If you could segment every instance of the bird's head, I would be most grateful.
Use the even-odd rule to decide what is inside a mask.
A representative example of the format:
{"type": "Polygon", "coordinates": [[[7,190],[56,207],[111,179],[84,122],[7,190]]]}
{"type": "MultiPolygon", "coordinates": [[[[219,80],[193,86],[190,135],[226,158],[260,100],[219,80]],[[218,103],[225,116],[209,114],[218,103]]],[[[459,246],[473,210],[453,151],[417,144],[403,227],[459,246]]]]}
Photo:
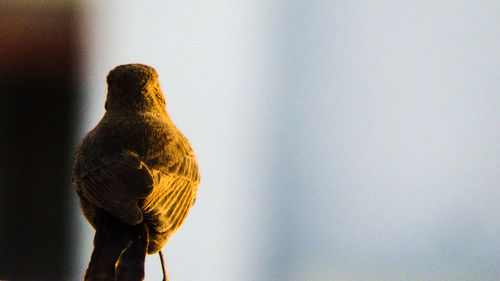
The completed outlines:
{"type": "Polygon", "coordinates": [[[165,100],[158,81],[158,75],[155,69],[149,66],[141,64],[128,64],[118,66],[111,70],[107,76],[108,92],[105,106],[106,110],[131,110],[142,111],[165,109],[165,100]]]}

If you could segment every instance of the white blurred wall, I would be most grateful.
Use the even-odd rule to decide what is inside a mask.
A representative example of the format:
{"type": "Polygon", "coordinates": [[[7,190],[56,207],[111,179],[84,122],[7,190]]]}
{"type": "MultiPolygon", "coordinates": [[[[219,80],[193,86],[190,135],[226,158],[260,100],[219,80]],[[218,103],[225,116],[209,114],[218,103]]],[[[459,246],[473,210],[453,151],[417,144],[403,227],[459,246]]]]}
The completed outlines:
{"type": "MultiPolygon", "coordinates": [[[[137,62],[153,65],[158,71],[170,114],[195,149],[202,173],[202,183],[197,201],[183,226],[165,247],[170,280],[497,280],[500,275],[500,144],[500,82],[500,1],[317,1],[313,3],[302,1],[159,1],[146,3],[134,1],[95,1],[84,4],[85,42],[82,76],[82,115],[86,116],[80,135],[91,129],[102,116],[106,89],[105,78],[108,71],[118,64],[137,62]]],[[[89,259],[93,232],[82,217],[81,276],[89,259]]],[[[148,257],[146,280],[161,280],[158,257],[148,257]]]]}

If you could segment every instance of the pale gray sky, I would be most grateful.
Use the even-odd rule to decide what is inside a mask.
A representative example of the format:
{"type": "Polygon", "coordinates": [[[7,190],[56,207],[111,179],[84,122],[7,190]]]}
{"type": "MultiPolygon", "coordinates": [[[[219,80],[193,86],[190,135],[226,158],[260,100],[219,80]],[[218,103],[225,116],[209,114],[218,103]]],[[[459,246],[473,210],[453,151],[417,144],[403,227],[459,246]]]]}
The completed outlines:
{"type": "MultiPolygon", "coordinates": [[[[192,143],[200,163],[202,175],[199,197],[184,225],[166,246],[168,271],[172,280],[466,280],[497,280],[500,275],[500,116],[500,1],[438,1],[326,1],[157,1],[148,5],[135,1],[87,2],[84,7],[85,33],[88,39],[83,51],[82,90],[82,112],[86,117],[80,135],[92,128],[102,116],[106,89],[105,78],[108,71],[118,64],[137,62],[153,65],[158,71],[171,116],[192,143]]],[[[86,222],[82,221],[81,277],[90,255],[93,232],[86,222]]],[[[148,257],[146,280],[161,280],[158,257],[148,257]]]]}

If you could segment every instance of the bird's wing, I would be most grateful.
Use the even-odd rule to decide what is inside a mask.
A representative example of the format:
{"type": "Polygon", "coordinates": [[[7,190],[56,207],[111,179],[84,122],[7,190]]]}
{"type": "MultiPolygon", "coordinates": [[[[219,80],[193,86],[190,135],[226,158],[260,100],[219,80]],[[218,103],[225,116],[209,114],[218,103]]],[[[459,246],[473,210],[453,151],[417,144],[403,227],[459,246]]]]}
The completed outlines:
{"type": "Polygon", "coordinates": [[[143,218],[142,212],[139,208],[138,201],[147,197],[153,191],[153,179],[152,174],[148,167],[139,159],[138,155],[130,151],[126,151],[109,160],[104,164],[94,169],[90,169],[79,178],[74,179],[77,189],[78,194],[93,205],[110,213],[122,221],[129,224],[134,225],[141,222],[143,218]]]}
{"type": "Polygon", "coordinates": [[[197,164],[191,148],[185,139],[174,141],[167,146],[169,161],[160,167],[159,169],[153,170],[155,185],[154,190],[142,203],[141,208],[144,212],[144,218],[153,228],[156,232],[161,233],[167,232],[172,233],[181,225],[185,218],[196,197],[199,181],[199,173],[197,164]]]}

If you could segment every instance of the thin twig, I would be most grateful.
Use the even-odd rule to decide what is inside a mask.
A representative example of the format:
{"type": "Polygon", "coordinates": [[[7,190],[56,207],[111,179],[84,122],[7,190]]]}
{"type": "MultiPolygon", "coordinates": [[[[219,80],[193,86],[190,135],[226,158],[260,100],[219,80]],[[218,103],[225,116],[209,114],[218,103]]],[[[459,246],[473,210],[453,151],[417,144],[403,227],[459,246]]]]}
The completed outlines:
{"type": "Polygon", "coordinates": [[[159,252],[159,255],[162,267],[163,277],[163,281],[168,281],[166,271],[165,263],[162,251],[161,249],[159,252]]]}

